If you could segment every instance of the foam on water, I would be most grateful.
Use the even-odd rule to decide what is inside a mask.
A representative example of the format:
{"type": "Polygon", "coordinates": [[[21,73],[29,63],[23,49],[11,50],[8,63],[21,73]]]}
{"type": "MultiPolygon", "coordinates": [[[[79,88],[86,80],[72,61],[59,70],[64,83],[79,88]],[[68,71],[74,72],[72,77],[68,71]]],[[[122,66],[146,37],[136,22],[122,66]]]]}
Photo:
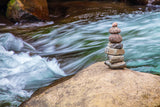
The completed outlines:
{"type": "Polygon", "coordinates": [[[66,75],[60,67],[56,59],[54,58],[51,60],[50,61],[45,58],[41,58],[43,57],[37,55],[31,56],[30,57],[29,53],[23,52],[16,54],[12,51],[6,51],[11,49],[12,44],[11,46],[9,43],[14,41],[14,42],[18,39],[18,42],[14,44],[14,48],[19,50],[23,48],[23,42],[22,40],[18,38],[15,38],[12,34],[8,33],[6,34],[0,34],[0,37],[8,36],[9,36],[10,39],[8,43],[7,39],[8,41],[7,37],[5,37],[4,42],[1,37],[0,40],[0,88],[0,104],[4,103],[5,102],[11,102],[13,107],[14,106],[18,105],[27,98],[33,93],[34,89],[45,86],[52,82],[54,80],[66,75]],[[15,47],[19,47],[17,48],[15,48],[15,47]]]}
{"type": "Polygon", "coordinates": [[[125,51],[125,62],[127,62],[127,67],[136,71],[153,73],[160,74],[160,54],[160,38],[159,40],[160,25],[159,21],[160,17],[160,12],[143,12],[140,14],[122,14],[110,16],[105,16],[100,20],[94,22],[83,20],[81,20],[70,23],[59,25],[48,26],[29,33],[31,34],[29,40],[25,42],[21,39],[16,37],[9,33],[4,34],[0,34],[0,104],[4,102],[9,102],[13,105],[17,105],[32,94],[34,90],[40,87],[48,85],[52,81],[66,75],[66,74],[74,73],[84,68],[93,63],[106,60],[104,50],[107,45],[109,35],[108,30],[113,22],[117,22],[118,26],[121,30],[121,34],[123,38],[123,42],[125,51]],[[38,55],[30,56],[29,54],[31,52],[32,52],[38,55]],[[42,58],[41,56],[50,58],[50,61],[45,58],[42,58]],[[61,64],[61,68],[59,66],[57,59],[61,64]],[[61,69],[65,71],[64,73],[61,69]]]}

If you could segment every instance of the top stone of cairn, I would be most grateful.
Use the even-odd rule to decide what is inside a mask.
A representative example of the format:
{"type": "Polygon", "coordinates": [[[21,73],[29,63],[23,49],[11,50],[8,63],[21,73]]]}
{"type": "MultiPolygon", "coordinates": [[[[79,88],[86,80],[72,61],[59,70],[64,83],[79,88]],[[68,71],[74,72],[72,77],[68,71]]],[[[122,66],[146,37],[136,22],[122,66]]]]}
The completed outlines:
{"type": "Polygon", "coordinates": [[[112,25],[112,27],[117,27],[118,25],[115,21],[112,25]]]}
{"type": "Polygon", "coordinates": [[[112,26],[109,30],[110,34],[117,34],[121,32],[121,30],[117,27],[118,25],[115,21],[112,25],[112,26]]]}

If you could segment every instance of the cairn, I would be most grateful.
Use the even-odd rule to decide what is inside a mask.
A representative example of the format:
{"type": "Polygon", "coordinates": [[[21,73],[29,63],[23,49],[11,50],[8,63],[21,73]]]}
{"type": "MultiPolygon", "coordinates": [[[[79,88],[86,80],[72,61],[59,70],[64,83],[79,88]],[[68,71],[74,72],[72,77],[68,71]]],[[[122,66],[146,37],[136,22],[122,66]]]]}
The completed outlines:
{"type": "Polygon", "coordinates": [[[114,24],[113,22],[111,29],[110,27],[109,32],[111,35],[109,37],[109,41],[108,45],[105,50],[106,55],[107,54],[108,59],[109,60],[105,61],[105,64],[109,66],[109,68],[114,69],[122,69],[126,67],[126,63],[124,61],[124,56],[123,56],[125,52],[123,48],[122,39],[121,35],[119,34],[121,31],[117,26],[119,25],[115,22],[114,24]]]}

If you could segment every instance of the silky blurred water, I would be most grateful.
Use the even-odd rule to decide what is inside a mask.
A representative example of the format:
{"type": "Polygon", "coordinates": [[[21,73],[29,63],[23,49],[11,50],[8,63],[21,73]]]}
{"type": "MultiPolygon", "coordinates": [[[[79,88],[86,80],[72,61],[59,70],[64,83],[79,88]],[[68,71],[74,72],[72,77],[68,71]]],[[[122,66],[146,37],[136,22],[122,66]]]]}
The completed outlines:
{"type": "Polygon", "coordinates": [[[105,16],[95,21],[81,20],[70,23],[58,25],[51,24],[51,25],[45,27],[41,27],[29,32],[24,33],[29,36],[29,38],[17,37],[10,33],[1,33],[0,36],[0,104],[10,104],[10,106],[16,106],[28,98],[34,91],[40,87],[46,86],[55,80],[64,76],[70,75],[77,72],[82,69],[96,62],[106,60],[106,55],[104,54],[104,50],[107,45],[109,35],[108,30],[113,22],[117,22],[119,24],[118,26],[122,31],[120,34],[122,35],[125,52],[125,60],[127,63],[127,67],[134,70],[142,72],[146,72],[156,74],[160,74],[160,20],[160,12],[143,12],[140,14],[124,14],[109,16],[105,16]]]}

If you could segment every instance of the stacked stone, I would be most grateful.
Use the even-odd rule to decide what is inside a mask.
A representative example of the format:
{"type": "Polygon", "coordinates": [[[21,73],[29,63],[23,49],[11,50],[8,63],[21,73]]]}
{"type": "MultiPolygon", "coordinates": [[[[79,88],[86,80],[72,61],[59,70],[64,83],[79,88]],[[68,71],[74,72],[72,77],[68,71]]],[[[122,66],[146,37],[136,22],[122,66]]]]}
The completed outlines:
{"type": "Polygon", "coordinates": [[[126,63],[124,61],[124,56],[123,56],[125,52],[123,48],[123,44],[120,42],[122,42],[122,38],[120,34],[118,34],[122,31],[116,26],[119,25],[115,22],[114,24],[113,22],[111,29],[110,27],[109,31],[111,35],[109,37],[109,41],[108,45],[105,50],[105,53],[107,53],[108,59],[109,60],[105,61],[105,64],[109,66],[109,68],[114,69],[121,69],[126,67],[126,63]]]}

